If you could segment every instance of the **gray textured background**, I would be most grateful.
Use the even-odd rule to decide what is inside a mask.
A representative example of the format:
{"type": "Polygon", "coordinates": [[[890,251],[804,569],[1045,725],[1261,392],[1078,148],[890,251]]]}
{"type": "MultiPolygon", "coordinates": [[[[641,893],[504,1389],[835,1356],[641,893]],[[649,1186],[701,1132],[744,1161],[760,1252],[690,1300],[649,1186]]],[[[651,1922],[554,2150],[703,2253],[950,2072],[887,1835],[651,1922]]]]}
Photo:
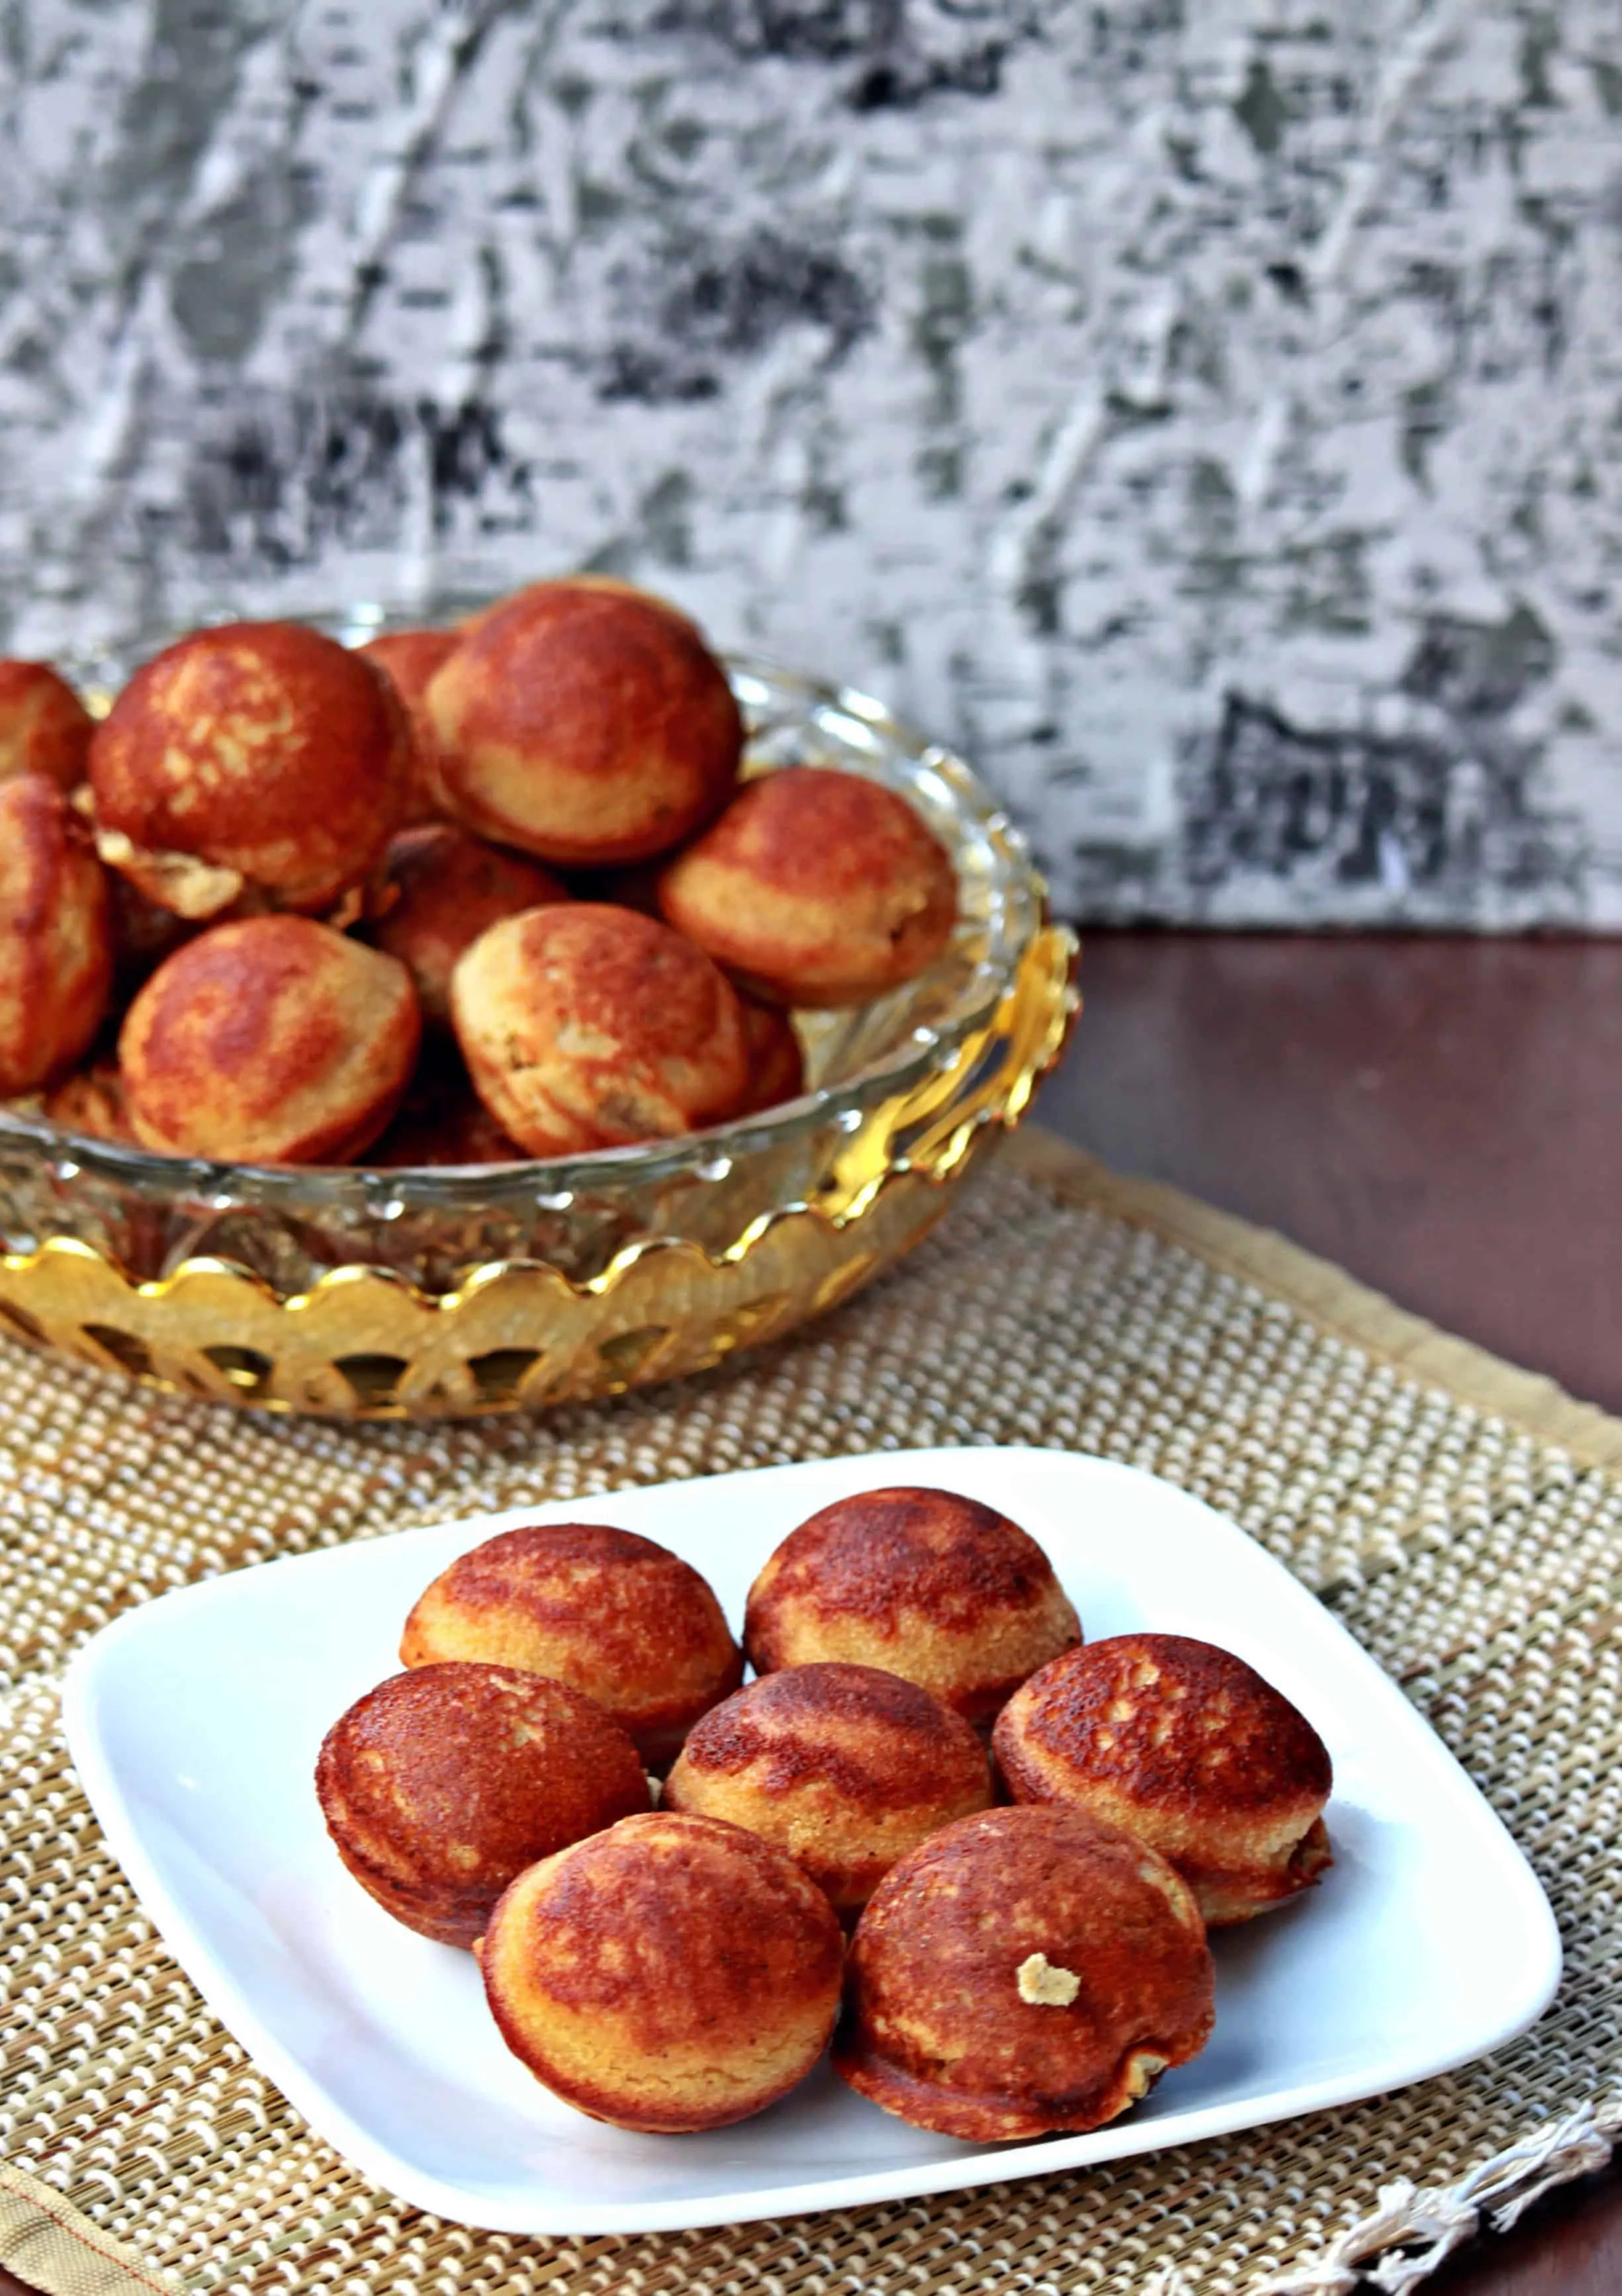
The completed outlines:
{"type": "Polygon", "coordinates": [[[645,578],[700,612],[716,635],[868,685],[975,755],[1034,832],[1063,903],[1094,916],[1622,923],[1622,17],[1618,0],[586,0],[435,7],[427,0],[13,0],[0,14],[5,117],[0,169],[0,543],[13,648],[39,651],[209,611],[453,596],[579,562],[645,578]]]}

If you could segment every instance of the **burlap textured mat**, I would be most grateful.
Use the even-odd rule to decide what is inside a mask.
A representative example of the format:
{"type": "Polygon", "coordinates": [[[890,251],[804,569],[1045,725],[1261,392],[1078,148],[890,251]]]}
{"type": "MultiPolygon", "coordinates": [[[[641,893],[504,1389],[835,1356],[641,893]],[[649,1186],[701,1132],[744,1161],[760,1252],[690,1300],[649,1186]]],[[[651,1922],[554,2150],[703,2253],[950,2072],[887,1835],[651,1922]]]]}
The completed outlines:
{"type": "Polygon", "coordinates": [[[1,2147],[0,2260],[53,2296],[205,2291],[676,2296],[930,2296],[930,2292],[1102,2290],[1342,2296],[1372,2284],[1401,2296],[1476,2228],[1606,2155],[1622,2120],[1622,1426],[1403,1315],[1317,1261],[1166,1192],[1120,1182],[1040,1136],[1026,1136],[896,1277],[799,1339],[684,1384],[541,1421],[350,1430],[180,1406],[7,1348],[0,1357],[0,1659],[9,1680],[0,1744],[1,2147]],[[1547,2018],[1494,2059],[1381,2100],[1185,2149],[962,2195],[690,2234],[542,2243],[486,2235],[411,2212],[366,2185],[307,2130],[214,2021],[144,1923],[78,1792],[58,1737],[55,1681],[70,1648],[119,1609],[196,1575],[469,1510],[820,1454],[954,1440],[1069,1445],[1139,1463],[1212,1500],[1319,1591],[1429,1717],[1509,1822],[1554,1898],[1569,1958],[1565,1986],[1547,2018]]]}

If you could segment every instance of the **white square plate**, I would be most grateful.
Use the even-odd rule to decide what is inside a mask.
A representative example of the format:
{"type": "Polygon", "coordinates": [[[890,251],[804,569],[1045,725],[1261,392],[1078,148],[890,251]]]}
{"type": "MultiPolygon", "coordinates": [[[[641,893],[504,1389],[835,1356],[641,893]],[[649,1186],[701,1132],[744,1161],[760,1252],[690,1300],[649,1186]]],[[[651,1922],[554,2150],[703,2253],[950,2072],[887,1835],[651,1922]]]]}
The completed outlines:
{"type": "Polygon", "coordinates": [[[1556,1926],[1533,1873],[1477,1790],[1399,1692],[1319,1603],[1237,1528],[1195,1499],[1139,1471],[1071,1453],[954,1447],[774,1467],[465,1521],[270,1563],[188,1587],[121,1617],[82,1651],[68,1676],[65,1718],[74,1759],[109,1840],[171,1948],[217,2014],[313,2126],[377,2183],[426,2210],[495,2230],[553,2234],[697,2226],[965,2186],[1150,2150],[1387,2091],[1491,2050],[1536,2019],[1552,1996],[1561,1966],[1556,1926]],[[1328,1818],[1337,1861],[1323,1885],[1283,1910],[1218,1937],[1216,2032],[1201,2057],[1162,2079],[1143,2107],[1095,2133],[982,2149],[908,2128],[843,2087],[824,2063],[794,2095],[753,2120],[707,2135],[650,2138],[598,2125],[550,2097],[506,2052],[486,2010],[473,1959],[397,1926],[346,1875],[326,1837],[311,1782],[321,1738],[348,1703],[397,1668],[397,1636],[414,1598],[458,1553],[520,1521],[586,1520],[642,1531],[684,1555],[710,1580],[736,1626],[751,1577],[789,1529],[834,1498],[883,1484],[945,1486],[1003,1508],[1044,1544],[1093,1638],[1143,1627],[1192,1634],[1235,1650],[1301,1705],[1329,1742],[1337,1777],[1328,1818]]]}

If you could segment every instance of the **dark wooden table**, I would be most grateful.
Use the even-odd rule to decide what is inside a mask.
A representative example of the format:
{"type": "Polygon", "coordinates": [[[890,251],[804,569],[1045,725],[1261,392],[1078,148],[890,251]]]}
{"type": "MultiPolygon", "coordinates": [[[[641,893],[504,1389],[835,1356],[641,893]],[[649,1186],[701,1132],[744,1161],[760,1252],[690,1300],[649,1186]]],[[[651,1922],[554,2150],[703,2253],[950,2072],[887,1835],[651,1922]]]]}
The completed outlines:
{"type": "MultiPolygon", "coordinates": [[[[1087,1008],[1067,1062],[1043,1097],[1043,1120],[1118,1168],[1172,1182],[1331,1258],[1411,1308],[1512,1360],[1551,1374],[1578,1396],[1622,1413],[1622,943],[1102,933],[1089,938],[1082,972],[1087,1008]]],[[[1509,2236],[1485,2238],[1427,2284],[1438,2296],[1612,2296],[1622,2288],[1622,2166],[1546,2199],[1509,2236]]],[[[0,2296],[15,2296],[23,2285],[0,2271],[0,2296]]]]}

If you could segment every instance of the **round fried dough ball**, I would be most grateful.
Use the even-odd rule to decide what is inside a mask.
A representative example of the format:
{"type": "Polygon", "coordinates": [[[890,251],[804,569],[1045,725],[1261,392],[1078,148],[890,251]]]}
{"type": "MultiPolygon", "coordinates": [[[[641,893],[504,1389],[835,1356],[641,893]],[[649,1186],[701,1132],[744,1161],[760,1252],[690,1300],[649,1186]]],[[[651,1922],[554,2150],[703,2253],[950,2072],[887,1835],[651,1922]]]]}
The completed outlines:
{"type": "Polygon", "coordinates": [[[481,1659],[554,1677],[585,1692],[627,1729],[651,1768],[666,1768],[696,1718],[739,1686],[743,1660],[711,1588],[692,1567],[651,1540],[615,1528],[573,1523],[525,1526],[497,1534],[458,1558],[421,1596],[406,1620],[399,1656],[407,1668],[452,1658],[481,1659]]]}
{"type": "Polygon", "coordinates": [[[537,1861],[648,1806],[648,1781],[628,1737],[591,1700],[559,1683],[492,1664],[444,1664],[392,1677],[351,1706],[326,1735],[316,1767],[316,1788],[327,1829],[347,1869],[384,1909],[407,1926],[442,1943],[470,1948],[483,1934],[497,1900],[515,1877],[537,1861]]]}
{"type": "Polygon", "coordinates": [[[0,783],[0,1095],[29,1092],[70,1068],[92,1044],[107,1008],[114,969],[111,918],[108,881],[83,827],[55,783],[30,772],[0,783]]]}
{"type": "Polygon", "coordinates": [[[1041,1547],[1012,1521],[982,1503],[939,1489],[903,1487],[856,1494],[817,1512],[781,1543],[756,1578],[749,1595],[743,1635],[748,1656],[759,1675],[830,1659],[880,1667],[920,1685],[976,1724],[988,1723],[1015,1687],[1040,1666],[1081,1637],[1079,1623],[1041,1547]]]}
{"type": "Polygon", "coordinates": [[[759,1834],[798,1860],[843,1917],[853,1917],[897,1859],[948,1822],[989,1805],[991,1788],[988,1758],[973,1726],[928,1692],[876,1667],[826,1663],[793,1667],[749,1684],[703,1716],[693,1726],[667,1782],[662,1806],[728,1821],[759,1834]]]}
{"type": "Polygon", "coordinates": [[[742,1013],[731,985],[700,952],[654,920],[602,903],[537,908],[488,928],[460,960],[452,977],[451,1008],[455,1032],[479,1095],[507,1132],[535,1157],[575,1154],[702,1128],[734,1114],[744,1098],[749,1073],[742,1013]]]}
{"type": "Polygon", "coordinates": [[[862,1915],[848,1958],[846,2014],[835,2044],[834,2068],[853,2088],[909,2123],[975,2143],[1098,2128],[1142,2097],[1161,2071],[1195,2056],[1209,2037],[1214,2017],[1214,1970],[1197,1905],[1180,1878],[1152,1849],[1071,1808],[1015,1807],[968,1816],[940,1831],[892,1868],[862,1915]]]}
{"type": "Polygon", "coordinates": [[[946,947],[956,916],[956,881],[952,857],[919,814],[897,792],[854,774],[797,766],[769,773],[747,783],[714,824],[668,864],[659,878],[659,900],[663,915],[758,996],[804,1008],[841,1007],[866,1003],[925,971],[946,947]]]}
{"type": "Polygon", "coordinates": [[[632,1817],[546,1859],[516,1879],[496,1907],[479,1953],[488,2003],[506,2045],[550,2090],[590,2117],[638,2131],[676,2133],[725,2127],[763,2109],[791,2090],[815,2065],[833,2026],[840,1992],[841,1931],[825,1897],[794,1862],[751,1833],[709,1819],[663,1811],[632,1817]]]}
{"type": "Polygon", "coordinates": [[[1075,1806],[1152,1844],[1189,1882],[1208,1927],[1246,1921],[1315,1883],[1333,1861],[1322,1815],[1333,1784],[1330,1756],[1317,1732],[1292,1703],[1238,1656],[1200,1640],[1164,1634],[1130,1634],[1067,1652],[1035,1674],[1008,1702],[993,1734],[997,1767],[1016,1801],[1075,1806]]]}
{"type": "Polygon", "coordinates": [[[426,704],[440,742],[434,766],[443,809],[477,832],[561,866],[597,866],[646,858],[671,849],[718,810],[735,783],[742,741],[741,719],[722,668],[686,619],[620,588],[564,582],[534,586],[480,619],[429,684],[426,704]]]}
{"type": "Polygon", "coordinates": [[[415,982],[425,1021],[442,1028],[450,1026],[450,977],[458,959],[491,924],[537,906],[566,901],[569,895],[561,881],[534,861],[500,849],[454,825],[437,822],[405,831],[392,840],[386,855],[386,897],[391,896],[373,934],[376,945],[406,964],[415,982]]]}
{"type": "Polygon", "coordinates": [[[426,685],[461,641],[458,629],[411,628],[384,631],[357,650],[387,677],[409,719],[413,739],[414,756],[410,791],[402,821],[407,827],[439,818],[438,778],[432,763],[438,748],[438,737],[425,707],[426,685]]]}
{"type": "Polygon", "coordinates": [[[94,722],[72,688],[49,663],[6,658],[0,660],[0,782],[28,773],[41,774],[64,791],[85,779],[94,722]]]}
{"type": "Polygon", "coordinates": [[[93,737],[90,767],[100,851],[156,903],[190,919],[208,919],[238,905],[316,914],[331,910],[372,873],[405,810],[414,762],[408,721],[386,676],[360,655],[299,624],[242,622],[197,631],[162,652],[133,676],[93,737]]]}
{"type": "Polygon", "coordinates": [[[403,964],[311,920],[290,916],[259,916],[212,927],[167,959],[139,992],[124,1021],[119,1050],[130,1122],[143,1145],[170,1152],[258,1163],[318,1163],[349,1161],[382,1132],[407,1086],[416,1060],[421,1027],[415,990],[403,964]]]}

